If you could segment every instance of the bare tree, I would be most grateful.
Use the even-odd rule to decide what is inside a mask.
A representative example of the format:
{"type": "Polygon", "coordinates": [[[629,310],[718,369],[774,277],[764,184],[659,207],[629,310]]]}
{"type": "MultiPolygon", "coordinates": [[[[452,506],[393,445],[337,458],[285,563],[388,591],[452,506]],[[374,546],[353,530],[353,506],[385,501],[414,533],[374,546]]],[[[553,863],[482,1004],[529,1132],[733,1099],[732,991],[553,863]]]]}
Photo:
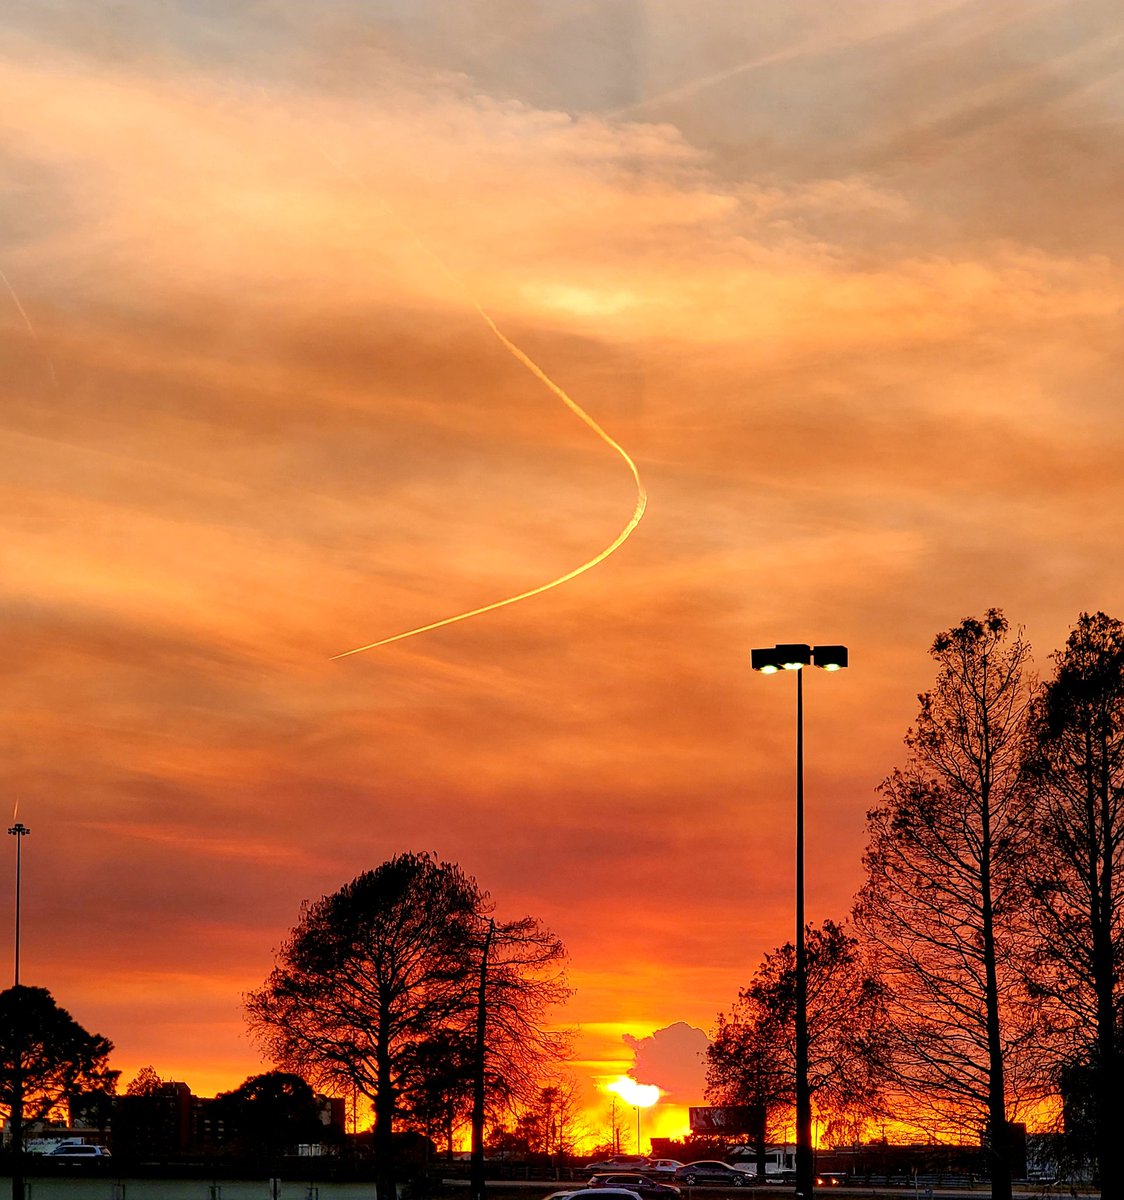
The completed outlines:
{"type": "Polygon", "coordinates": [[[790,1044],[791,1030],[785,1030],[782,1022],[751,986],[740,992],[731,1012],[719,1014],[711,1043],[707,1049],[707,1074],[706,1097],[711,1104],[749,1107],[755,1115],[751,1135],[755,1149],[758,1176],[764,1179],[767,1141],[771,1133],[775,1141],[781,1112],[789,1122],[794,1102],[794,1061],[790,1044]]]}
{"type": "Polygon", "coordinates": [[[125,1095],[130,1096],[150,1096],[156,1094],[167,1081],[158,1075],[151,1063],[139,1069],[137,1073],[127,1086],[125,1095]]]}
{"type": "Polygon", "coordinates": [[[1054,656],[1056,671],[1035,707],[1037,820],[1042,842],[1029,870],[1040,947],[1034,979],[1061,1027],[1064,1061],[1059,1071],[1061,1078],[1084,1077],[1093,1145],[1102,1195],[1119,1195],[1123,1183],[1118,1148],[1124,1080],[1120,1035],[1124,1006],[1124,771],[1124,624],[1099,612],[1080,616],[1062,651],[1054,656]]]}
{"type": "Polygon", "coordinates": [[[868,814],[869,845],[863,860],[868,877],[855,905],[856,924],[878,949],[881,970],[890,990],[895,1076],[916,1118],[975,1132],[985,1127],[994,1198],[1009,1200],[1011,1192],[1010,1104],[1029,1095],[1042,1077],[1033,1053],[1039,1009],[1022,1001],[1021,979],[1028,942],[1024,917],[1028,896],[1023,868],[1030,827],[1025,763],[1029,708],[1033,691],[1029,648],[1020,631],[1012,633],[1002,612],[991,608],[982,620],[969,618],[936,638],[930,651],[939,668],[934,689],[922,695],[916,726],[906,734],[907,762],[880,785],[885,803],[868,814]]]}
{"type": "Polygon", "coordinates": [[[507,1115],[514,1116],[514,1133],[501,1132],[503,1125],[493,1131],[493,1136],[506,1139],[512,1144],[522,1142],[526,1154],[544,1156],[557,1177],[563,1159],[573,1153],[576,1140],[589,1134],[583,1120],[580,1088],[572,1076],[560,1073],[516,1105],[507,1115]]]}
{"type": "MultiPolygon", "coordinates": [[[[543,1075],[568,1056],[571,1037],[569,1029],[554,1027],[550,1021],[571,993],[562,974],[566,951],[560,939],[534,917],[526,916],[513,920],[495,922],[488,954],[484,997],[486,1012],[486,1052],[493,1083],[491,1090],[497,1101],[506,1095],[523,1101],[531,1098],[543,1087],[543,1075]]],[[[493,907],[486,897],[480,911],[491,914],[493,907]]]]}
{"type": "Polygon", "coordinates": [[[541,1087],[543,1071],[568,1055],[569,1037],[566,1031],[552,1029],[549,1022],[553,1010],[570,996],[560,968],[566,954],[560,940],[536,919],[529,916],[497,924],[488,897],[482,897],[478,909],[478,946],[475,956],[480,965],[475,1017],[477,1059],[473,1102],[470,1195],[476,1200],[484,1196],[484,1122],[489,1099],[493,1106],[531,1101],[541,1087]]]}
{"type": "MultiPolygon", "coordinates": [[[[884,1068],[883,1003],[882,986],[864,960],[859,942],[835,922],[825,921],[819,929],[809,926],[806,932],[808,975],[809,1081],[816,1105],[825,1120],[828,1134],[854,1141],[855,1131],[879,1111],[884,1068]]],[[[791,942],[766,955],[750,984],[741,991],[729,1017],[720,1014],[716,1032],[708,1051],[707,1095],[713,1102],[754,1106],[762,1116],[755,1134],[759,1174],[764,1175],[765,1138],[778,1113],[789,1113],[794,1102],[794,1057],[796,989],[795,950],[791,942]]]]}

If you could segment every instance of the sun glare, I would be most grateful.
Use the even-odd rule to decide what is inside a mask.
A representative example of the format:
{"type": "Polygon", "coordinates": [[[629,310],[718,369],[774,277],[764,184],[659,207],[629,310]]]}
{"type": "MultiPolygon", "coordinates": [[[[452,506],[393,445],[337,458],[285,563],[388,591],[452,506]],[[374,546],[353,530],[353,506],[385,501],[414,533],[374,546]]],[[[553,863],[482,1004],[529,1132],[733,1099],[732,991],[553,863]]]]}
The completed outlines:
{"type": "Polygon", "coordinates": [[[640,1084],[626,1076],[620,1076],[605,1086],[607,1091],[614,1092],[632,1106],[640,1108],[650,1107],[659,1101],[661,1090],[657,1085],[640,1084]]]}

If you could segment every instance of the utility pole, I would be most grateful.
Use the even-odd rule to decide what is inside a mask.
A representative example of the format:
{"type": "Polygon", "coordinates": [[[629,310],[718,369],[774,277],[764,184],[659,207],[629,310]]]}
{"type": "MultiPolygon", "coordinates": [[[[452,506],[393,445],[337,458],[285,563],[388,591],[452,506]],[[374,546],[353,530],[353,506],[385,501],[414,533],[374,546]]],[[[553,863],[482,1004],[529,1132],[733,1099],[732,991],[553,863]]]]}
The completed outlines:
{"type": "Polygon", "coordinates": [[[478,996],[472,1120],[471,1125],[470,1189],[470,1200],[484,1200],[486,1189],[484,1170],[484,1128],[485,1104],[488,958],[495,929],[494,919],[489,919],[483,945],[478,996]]]}

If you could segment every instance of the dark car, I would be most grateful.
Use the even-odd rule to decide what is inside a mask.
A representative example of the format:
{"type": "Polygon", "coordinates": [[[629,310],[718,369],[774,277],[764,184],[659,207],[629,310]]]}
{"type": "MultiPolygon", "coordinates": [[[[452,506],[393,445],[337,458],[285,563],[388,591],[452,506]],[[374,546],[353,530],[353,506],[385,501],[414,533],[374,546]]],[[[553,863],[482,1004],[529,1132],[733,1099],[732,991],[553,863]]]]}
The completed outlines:
{"type": "Polygon", "coordinates": [[[685,1165],[675,1172],[673,1177],[677,1183],[682,1183],[688,1186],[705,1185],[722,1185],[734,1187],[748,1186],[753,1182],[753,1178],[743,1171],[737,1170],[725,1163],[717,1160],[705,1160],[685,1165]]]}
{"type": "Polygon", "coordinates": [[[647,1156],[639,1155],[620,1154],[614,1156],[607,1160],[588,1163],[585,1169],[591,1173],[624,1172],[633,1172],[646,1169],[650,1161],[647,1156]]]}
{"type": "Polygon", "coordinates": [[[588,1188],[623,1188],[637,1193],[645,1200],[650,1197],[654,1200],[674,1200],[681,1195],[680,1189],[670,1184],[661,1182],[637,1173],[595,1174],[588,1182],[588,1188]]]}

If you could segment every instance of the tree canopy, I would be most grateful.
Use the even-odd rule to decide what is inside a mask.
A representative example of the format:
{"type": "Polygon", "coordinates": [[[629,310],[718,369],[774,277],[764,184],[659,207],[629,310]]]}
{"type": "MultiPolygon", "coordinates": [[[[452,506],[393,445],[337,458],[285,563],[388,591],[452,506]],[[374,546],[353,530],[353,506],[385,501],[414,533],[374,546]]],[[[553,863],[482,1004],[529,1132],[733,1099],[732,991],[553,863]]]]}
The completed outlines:
{"type": "MultiPolygon", "coordinates": [[[[878,1113],[885,1067],[882,986],[863,958],[860,942],[840,925],[828,919],[818,928],[808,926],[805,938],[808,975],[809,1083],[828,1135],[857,1140],[867,1120],[878,1113]]],[[[796,990],[795,947],[789,942],[766,955],[748,986],[741,990],[730,1014],[720,1014],[716,1032],[708,1051],[707,1094],[715,1103],[752,1105],[764,1114],[764,1126],[757,1137],[761,1154],[765,1135],[770,1125],[776,1135],[779,1115],[786,1115],[793,1105],[796,990]]]]}
{"type": "Polygon", "coordinates": [[[0,1102],[10,1113],[14,1102],[20,1102],[26,1119],[41,1119],[59,1111],[79,1092],[97,1091],[114,1093],[120,1072],[108,1068],[108,1056],[114,1046],[105,1036],[88,1032],[64,1009],[60,1007],[47,989],[20,985],[0,992],[0,1102]]]}
{"type": "Polygon", "coordinates": [[[216,1097],[216,1101],[223,1113],[228,1132],[237,1147],[243,1151],[271,1154],[291,1152],[301,1143],[321,1141],[326,1130],[313,1089],[303,1078],[292,1073],[275,1070],[247,1078],[239,1087],[216,1097]]]}
{"type": "Polygon", "coordinates": [[[359,876],[332,895],[302,906],[301,919],[277,954],[277,965],[262,988],[246,996],[246,1009],[253,1032],[276,1064],[338,1091],[356,1089],[374,1102],[379,1194],[391,1195],[394,1183],[392,1134],[395,1120],[408,1108],[431,1113],[441,1103],[433,1094],[446,1085],[451,1103],[463,1103],[463,1077],[456,1071],[444,1082],[425,1075],[435,1061],[431,1044],[443,1038],[471,1044],[474,1069],[490,1060],[494,1087],[511,1086],[514,1076],[496,1067],[506,1062],[529,1067],[558,1049],[558,1040],[544,1025],[548,1008],[567,994],[558,972],[562,945],[532,917],[496,924],[490,899],[459,867],[426,854],[404,853],[359,876]],[[477,1035],[480,1016],[486,1037],[477,1035]]]}

